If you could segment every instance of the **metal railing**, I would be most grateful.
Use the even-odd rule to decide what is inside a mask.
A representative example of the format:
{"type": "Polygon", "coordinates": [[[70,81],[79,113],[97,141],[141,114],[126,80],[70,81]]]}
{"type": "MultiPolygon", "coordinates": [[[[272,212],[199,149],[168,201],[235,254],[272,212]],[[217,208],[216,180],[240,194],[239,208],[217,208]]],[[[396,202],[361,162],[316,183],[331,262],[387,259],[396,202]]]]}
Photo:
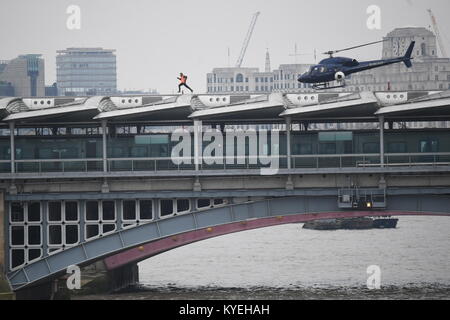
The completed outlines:
{"type": "MultiPolygon", "coordinates": [[[[291,155],[291,169],[310,169],[333,168],[339,169],[350,168],[360,168],[387,167],[450,166],[450,152],[444,153],[399,153],[385,154],[383,165],[380,160],[380,154],[364,154],[296,155],[291,155]]],[[[74,172],[103,172],[103,158],[87,158],[85,159],[18,159],[14,161],[16,173],[74,172]]],[[[120,171],[151,171],[155,172],[173,170],[180,171],[195,170],[196,166],[193,157],[180,158],[162,157],[132,157],[128,158],[107,158],[107,171],[113,172],[120,171]],[[178,163],[183,159],[184,163],[178,163]]],[[[210,157],[208,158],[202,157],[197,169],[204,171],[209,170],[246,170],[266,168],[270,167],[270,161],[280,169],[288,169],[288,156],[280,155],[277,160],[268,158],[262,161],[260,157],[247,156],[233,157],[222,157],[214,163],[208,165],[208,160],[215,160],[220,158],[210,157]]],[[[11,160],[0,160],[0,173],[11,173],[11,160]]]]}

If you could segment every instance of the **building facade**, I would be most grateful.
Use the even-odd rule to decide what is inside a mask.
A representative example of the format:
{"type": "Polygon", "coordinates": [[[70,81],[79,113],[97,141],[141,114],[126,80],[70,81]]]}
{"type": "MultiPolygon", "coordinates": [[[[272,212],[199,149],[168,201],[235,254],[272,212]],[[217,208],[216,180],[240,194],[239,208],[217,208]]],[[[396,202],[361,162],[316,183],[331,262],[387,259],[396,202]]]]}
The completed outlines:
{"type": "Polygon", "coordinates": [[[309,84],[305,84],[298,82],[298,77],[302,74],[309,70],[312,65],[310,64],[283,64],[279,66],[279,69],[273,71],[274,81],[274,92],[291,92],[300,90],[304,91],[308,91],[312,90],[309,84]]]}
{"type": "Polygon", "coordinates": [[[437,43],[435,34],[424,27],[408,27],[396,29],[389,33],[384,39],[382,55],[383,60],[404,55],[411,41],[415,41],[416,43],[413,55],[413,68],[408,68],[403,64],[395,64],[380,68],[370,70],[352,75],[346,82],[347,84],[346,91],[379,91],[390,90],[394,91],[417,90],[446,90],[450,89],[450,59],[446,58],[438,57],[437,43]]]}
{"type": "Polygon", "coordinates": [[[207,93],[253,93],[257,92],[264,93],[269,93],[273,88],[273,74],[270,72],[260,72],[258,68],[230,67],[228,68],[214,68],[212,72],[207,74],[207,93]]]}
{"type": "Polygon", "coordinates": [[[5,93],[12,93],[16,96],[26,97],[45,96],[45,63],[40,54],[27,54],[25,55],[21,55],[14,59],[7,61],[4,60],[0,61],[0,80],[6,88],[4,88],[5,93]],[[10,91],[12,87],[14,91],[10,91]]]}
{"type": "Polygon", "coordinates": [[[67,48],[69,49],[57,51],[58,54],[56,58],[58,94],[62,96],[80,96],[103,95],[114,94],[117,90],[117,79],[115,50],[99,48],[67,48]]]}

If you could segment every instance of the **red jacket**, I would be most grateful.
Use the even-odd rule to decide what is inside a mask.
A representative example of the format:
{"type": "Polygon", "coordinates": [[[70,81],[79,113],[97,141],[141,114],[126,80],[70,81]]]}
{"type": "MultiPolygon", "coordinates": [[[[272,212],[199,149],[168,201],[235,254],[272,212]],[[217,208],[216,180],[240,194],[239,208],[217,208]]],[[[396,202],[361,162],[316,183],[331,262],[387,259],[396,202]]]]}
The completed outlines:
{"type": "Polygon", "coordinates": [[[179,79],[181,84],[185,84],[187,80],[187,76],[183,75],[184,76],[180,76],[182,77],[177,79],[179,79]]]}

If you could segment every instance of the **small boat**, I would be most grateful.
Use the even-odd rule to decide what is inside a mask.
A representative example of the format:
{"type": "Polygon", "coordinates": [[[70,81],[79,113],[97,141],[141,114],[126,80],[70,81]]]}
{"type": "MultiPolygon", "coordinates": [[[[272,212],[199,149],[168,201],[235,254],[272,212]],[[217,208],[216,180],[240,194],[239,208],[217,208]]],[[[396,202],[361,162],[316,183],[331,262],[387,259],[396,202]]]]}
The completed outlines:
{"type": "Polygon", "coordinates": [[[364,217],[360,218],[350,218],[336,219],[318,220],[305,223],[303,226],[304,229],[321,230],[357,230],[380,229],[391,229],[396,228],[399,219],[385,218],[380,218],[376,219],[364,217]]]}

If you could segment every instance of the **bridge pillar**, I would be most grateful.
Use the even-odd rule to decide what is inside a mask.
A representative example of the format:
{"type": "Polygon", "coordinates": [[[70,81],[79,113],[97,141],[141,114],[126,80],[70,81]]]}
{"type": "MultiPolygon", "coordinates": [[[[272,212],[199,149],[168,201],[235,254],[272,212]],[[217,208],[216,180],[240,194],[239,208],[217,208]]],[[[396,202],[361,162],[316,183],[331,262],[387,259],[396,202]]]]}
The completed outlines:
{"type": "Polygon", "coordinates": [[[0,189],[0,300],[7,299],[13,299],[14,295],[11,290],[5,276],[6,270],[6,250],[5,250],[7,242],[5,238],[6,234],[5,235],[5,230],[7,223],[7,218],[5,215],[5,210],[4,191],[0,189]]]}
{"type": "Polygon", "coordinates": [[[137,263],[132,263],[119,268],[108,271],[109,290],[112,292],[118,291],[126,288],[136,284],[139,282],[139,271],[137,263]]]}

